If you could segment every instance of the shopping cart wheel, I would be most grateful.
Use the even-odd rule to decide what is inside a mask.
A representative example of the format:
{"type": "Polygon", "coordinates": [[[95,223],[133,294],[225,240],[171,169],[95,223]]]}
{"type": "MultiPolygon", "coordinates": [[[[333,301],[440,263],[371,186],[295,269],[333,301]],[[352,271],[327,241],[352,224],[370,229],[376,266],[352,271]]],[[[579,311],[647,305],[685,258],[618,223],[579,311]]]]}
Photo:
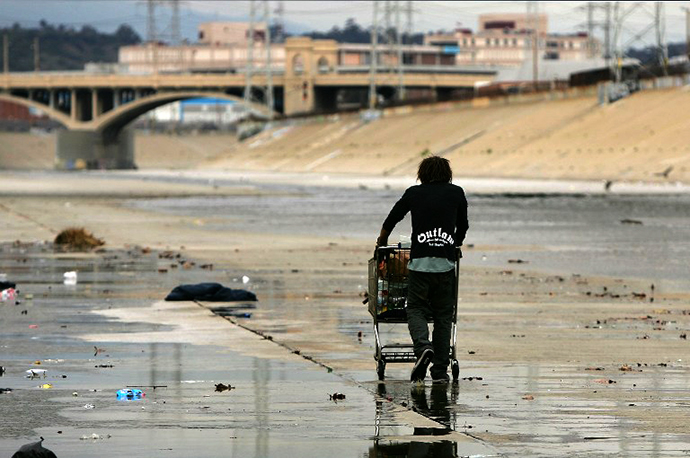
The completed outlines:
{"type": "Polygon", "coordinates": [[[386,362],[382,360],[378,360],[377,363],[377,371],[378,379],[382,382],[385,378],[385,370],[386,362]]]}
{"type": "Polygon", "coordinates": [[[451,369],[453,377],[453,380],[456,381],[459,379],[459,363],[457,359],[454,359],[451,364],[451,369]]]}

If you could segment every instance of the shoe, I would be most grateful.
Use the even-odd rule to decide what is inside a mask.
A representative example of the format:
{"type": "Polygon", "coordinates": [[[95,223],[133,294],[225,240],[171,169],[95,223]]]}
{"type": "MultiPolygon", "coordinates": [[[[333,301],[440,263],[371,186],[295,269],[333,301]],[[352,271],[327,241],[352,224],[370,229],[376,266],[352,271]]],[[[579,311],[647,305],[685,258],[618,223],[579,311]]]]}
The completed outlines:
{"type": "Polygon", "coordinates": [[[418,381],[422,381],[426,378],[427,369],[429,365],[433,359],[434,353],[432,349],[425,349],[422,353],[418,359],[411,373],[411,381],[414,382],[418,381]]]}

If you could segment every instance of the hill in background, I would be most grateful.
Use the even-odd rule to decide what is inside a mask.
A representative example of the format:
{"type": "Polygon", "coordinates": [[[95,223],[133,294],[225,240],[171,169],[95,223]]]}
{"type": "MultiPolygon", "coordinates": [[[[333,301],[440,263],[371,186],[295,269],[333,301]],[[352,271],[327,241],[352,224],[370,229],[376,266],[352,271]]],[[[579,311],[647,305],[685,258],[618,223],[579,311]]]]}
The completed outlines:
{"type": "Polygon", "coordinates": [[[39,37],[40,70],[83,70],[85,64],[89,62],[118,62],[118,47],[141,43],[141,38],[129,25],[121,25],[115,32],[110,34],[101,32],[90,26],[83,26],[80,30],[62,25],[56,26],[49,24],[45,21],[41,21],[39,28],[22,28],[19,24],[15,24],[11,27],[0,29],[0,35],[7,34],[9,39],[9,71],[34,71],[34,38],[39,37]]]}

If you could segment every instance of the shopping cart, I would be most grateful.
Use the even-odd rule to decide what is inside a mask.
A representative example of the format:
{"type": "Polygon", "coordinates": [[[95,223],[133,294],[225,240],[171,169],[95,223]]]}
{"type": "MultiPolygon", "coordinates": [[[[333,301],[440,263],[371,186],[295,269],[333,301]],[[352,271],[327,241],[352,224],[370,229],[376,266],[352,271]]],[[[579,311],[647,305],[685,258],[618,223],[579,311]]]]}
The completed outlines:
{"type": "MultiPolygon", "coordinates": [[[[376,361],[376,369],[379,380],[384,380],[386,363],[402,363],[417,362],[412,343],[397,343],[383,344],[381,332],[379,325],[383,323],[398,324],[407,324],[406,306],[408,283],[408,273],[407,266],[411,249],[398,246],[377,247],[373,258],[369,260],[368,269],[368,292],[367,297],[368,309],[373,318],[376,348],[374,357],[376,361]]],[[[456,263],[455,271],[454,294],[455,298],[451,334],[450,358],[453,380],[457,380],[459,376],[459,365],[456,352],[458,276],[459,262],[456,263]]],[[[457,261],[461,255],[459,248],[457,252],[457,261]]],[[[431,317],[428,322],[433,323],[431,317]]]]}

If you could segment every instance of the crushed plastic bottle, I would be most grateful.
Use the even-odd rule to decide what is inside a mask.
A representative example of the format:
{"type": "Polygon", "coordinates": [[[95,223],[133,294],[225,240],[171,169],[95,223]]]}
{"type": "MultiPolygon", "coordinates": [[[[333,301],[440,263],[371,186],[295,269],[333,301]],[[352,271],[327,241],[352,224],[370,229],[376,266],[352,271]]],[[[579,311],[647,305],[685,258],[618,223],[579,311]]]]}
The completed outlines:
{"type": "Polygon", "coordinates": [[[0,300],[4,302],[4,301],[13,300],[16,298],[16,290],[13,288],[8,288],[1,291],[0,296],[0,300]]]}
{"type": "Polygon", "coordinates": [[[117,399],[126,401],[141,400],[146,395],[143,391],[139,389],[134,389],[124,388],[126,389],[121,389],[117,391],[117,399]]]}

